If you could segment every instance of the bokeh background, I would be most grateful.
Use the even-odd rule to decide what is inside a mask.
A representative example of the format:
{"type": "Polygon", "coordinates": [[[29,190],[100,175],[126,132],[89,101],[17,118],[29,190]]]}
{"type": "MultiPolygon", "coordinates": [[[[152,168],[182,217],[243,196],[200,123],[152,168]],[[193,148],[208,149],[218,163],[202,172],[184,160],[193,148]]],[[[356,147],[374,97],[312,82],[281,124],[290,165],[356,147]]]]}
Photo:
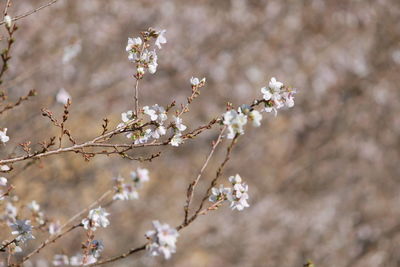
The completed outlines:
{"type": "MultiPolygon", "coordinates": [[[[250,186],[250,208],[242,212],[232,211],[226,207],[201,218],[181,232],[176,253],[169,261],[138,254],[108,266],[302,266],[309,258],[318,266],[357,267],[400,266],[400,137],[400,2],[396,0],[218,0],[136,0],[59,0],[56,4],[20,21],[9,69],[5,76],[2,88],[8,92],[10,102],[34,88],[38,91],[38,96],[16,109],[1,116],[0,126],[9,128],[10,142],[0,148],[2,158],[23,153],[17,144],[30,140],[34,145],[59,132],[41,114],[40,108],[47,107],[59,116],[64,108],[54,100],[59,88],[64,88],[73,96],[68,126],[77,141],[84,141],[100,133],[102,118],[107,117],[113,126],[119,122],[121,112],[132,108],[133,78],[134,67],[127,59],[125,48],[128,37],[137,36],[139,31],[147,28],[166,29],[168,42],[159,53],[159,67],[156,75],[147,75],[140,87],[140,103],[168,105],[173,99],[181,104],[190,93],[189,77],[207,77],[207,85],[183,119],[189,127],[193,128],[222,113],[228,101],[240,105],[260,96],[260,89],[273,77],[299,89],[294,109],[280,112],[277,117],[265,116],[261,127],[247,129],[224,173],[223,180],[238,172],[250,186]]],[[[24,163],[15,164],[13,173],[6,175],[16,187],[15,192],[21,200],[15,204],[22,214],[29,214],[23,204],[36,199],[48,218],[64,222],[71,216],[91,203],[112,186],[111,178],[119,174],[128,178],[129,172],[141,166],[150,169],[151,180],[140,192],[140,200],[114,203],[108,210],[112,213],[111,227],[97,231],[97,237],[105,242],[104,258],[143,244],[145,231],[151,228],[151,221],[155,219],[174,225],[181,223],[186,189],[197,173],[218,131],[214,129],[178,148],[163,148],[161,157],[150,163],[139,163],[116,157],[99,156],[87,162],[75,154],[53,156],[23,171],[24,163]]],[[[45,261],[51,262],[54,253],[77,254],[85,237],[83,231],[78,230],[32,258],[30,266],[45,266],[45,261]]],[[[222,146],[217,152],[198,189],[198,197],[202,196],[225,152],[222,146]]],[[[47,1],[15,1],[9,12],[12,17],[37,7],[47,1]]],[[[29,251],[48,235],[43,231],[24,250],[29,251]]],[[[2,239],[9,238],[10,229],[3,224],[1,232],[2,239]]],[[[149,155],[152,151],[143,149],[134,151],[132,155],[149,155]]]]}

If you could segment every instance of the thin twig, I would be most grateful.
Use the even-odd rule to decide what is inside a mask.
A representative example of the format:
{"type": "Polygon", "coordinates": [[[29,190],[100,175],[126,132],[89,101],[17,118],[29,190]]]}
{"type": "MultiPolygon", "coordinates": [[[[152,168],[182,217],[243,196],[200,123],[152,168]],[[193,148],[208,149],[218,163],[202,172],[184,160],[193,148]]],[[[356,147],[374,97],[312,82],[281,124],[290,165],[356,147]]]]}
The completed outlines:
{"type": "MultiPolygon", "coordinates": [[[[58,239],[70,232],[74,229],[83,225],[80,223],[76,223],[78,224],[73,225],[67,229],[67,230],[53,238],[51,236],[46,240],[37,248],[25,257],[23,258],[21,263],[25,262],[27,260],[31,257],[36,253],[38,253],[46,246],[51,243],[53,243],[58,239]]],[[[99,198],[87,207],[82,210],[73,216],[65,223],[61,226],[59,230],[60,232],[69,224],[74,221],[92,208],[100,203],[114,191],[112,190],[108,190],[99,198]]]]}
{"type": "Polygon", "coordinates": [[[187,190],[187,198],[186,203],[184,207],[185,216],[184,219],[184,223],[186,223],[188,219],[190,205],[193,198],[194,193],[196,185],[197,185],[203,173],[215,151],[217,147],[221,142],[222,140],[222,136],[226,128],[226,126],[224,126],[221,130],[219,135],[217,139],[213,142],[213,144],[212,148],[198,174],[196,178],[189,186],[187,190]]]}
{"type": "MultiPolygon", "coordinates": [[[[163,146],[168,145],[171,139],[161,142],[156,142],[140,144],[119,144],[101,143],[109,140],[113,136],[118,134],[122,131],[129,126],[133,125],[140,120],[133,120],[126,125],[118,128],[84,143],[72,145],[72,146],[45,151],[33,153],[27,155],[1,160],[0,161],[0,165],[3,165],[23,161],[29,159],[37,159],[53,155],[62,153],[71,152],[81,153],[85,155],[104,154],[120,154],[134,148],[144,147],[163,146]],[[116,150],[105,152],[103,151],[94,153],[84,152],[81,150],[84,148],[89,148],[87,147],[108,148],[125,148],[121,151],[114,151],[116,150]]],[[[210,128],[219,120],[215,120],[215,119],[206,125],[200,126],[192,131],[187,133],[181,137],[183,139],[190,139],[196,136],[205,130],[210,128]]]]}
{"type": "MultiPolygon", "coordinates": [[[[209,193],[221,175],[224,167],[229,160],[232,150],[238,139],[238,135],[236,135],[228,147],[226,155],[223,162],[222,162],[217,171],[215,178],[212,180],[210,188],[207,190],[206,197],[202,201],[198,209],[195,213],[186,223],[184,222],[175,228],[179,231],[188,226],[200,215],[205,215],[208,211],[215,210],[219,206],[220,206],[225,199],[220,200],[209,207],[204,209],[203,208],[204,201],[208,198],[209,193]]],[[[96,262],[87,266],[96,266],[105,264],[119,260],[127,257],[135,253],[146,249],[147,243],[139,247],[131,249],[127,252],[120,255],[103,260],[96,262]]]]}
{"type": "Polygon", "coordinates": [[[5,112],[5,111],[10,110],[18,106],[23,102],[28,100],[30,97],[35,96],[36,96],[37,92],[34,90],[30,90],[27,95],[23,96],[24,97],[19,97],[19,99],[14,103],[9,103],[5,105],[1,110],[0,108],[0,115],[5,112]]]}
{"type": "Polygon", "coordinates": [[[138,96],[139,84],[139,78],[136,78],[135,91],[134,97],[135,105],[135,114],[137,118],[139,114],[139,100],[138,96]]]}
{"type": "Polygon", "coordinates": [[[73,225],[70,227],[65,231],[57,235],[53,238],[50,238],[43,242],[41,245],[26,256],[23,258],[20,264],[24,262],[30,258],[34,255],[38,253],[45,247],[49,244],[54,242],[63,236],[75,229],[82,226],[82,223],[78,223],[74,225],[73,225]]]}
{"type": "Polygon", "coordinates": [[[95,263],[86,266],[96,266],[109,263],[111,262],[115,262],[116,261],[127,257],[135,253],[146,249],[146,244],[143,245],[139,247],[130,249],[129,251],[118,256],[113,257],[99,261],[95,263]]]}
{"type": "MultiPolygon", "coordinates": [[[[16,21],[20,19],[24,18],[41,10],[47,7],[52,5],[58,1],[59,0],[54,0],[50,2],[37,8],[27,12],[20,15],[18,15],[13,18],[12,17],[12,21],[16,21]]],[[[4,20],[0,22],[0,26],[1,25],[5,23],[5,20],[4,20]]]]}
{"type": "Polygon", "coordinates": [[[14,240],[9,241],[0,247],[0,251],[2,252],[5,251],[6,248],[10,245],[16,242],[17,240],[17,238],[12,239],[14,240]]]}
{"type": "Polygon", "coordinates": [[[4,19],[4,18],[8,13],[8,9],[11,4],[11,0],[7,0],[4,10],[3,15],[4,13],[3,21],[4,19]]]}
{"type": "Polygon", "coordinates": [[[230,157],[232,150],[234,146],[237,142],[239,135],[237,134],[233,139],[227,149],[226,155],[223,161],[219,167],[214,178],[211,182],[209,187],[198,208],[194,214],[188,219],[184,221],[181,225],[177,226],[176,230],[179,230],[185,227],[186,227],[194,221],[202,211],[204,203],[209,197],[211,190],[216,184],[218,179],[222,174],[222,172],[226,164],[230,159],[230,157]]]}

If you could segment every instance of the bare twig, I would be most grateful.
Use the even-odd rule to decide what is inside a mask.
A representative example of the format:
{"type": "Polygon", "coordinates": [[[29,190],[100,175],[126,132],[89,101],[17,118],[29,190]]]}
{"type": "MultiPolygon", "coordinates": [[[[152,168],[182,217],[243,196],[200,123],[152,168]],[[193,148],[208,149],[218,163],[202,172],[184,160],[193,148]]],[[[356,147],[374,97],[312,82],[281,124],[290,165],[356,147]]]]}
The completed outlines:
{"type": "Polygon", "coordinates": [[[139,78],[136,78],[135,89],[134,95],[135,107],[135,116],[138,117],[139,113],[139,100],[138,96],[139,84],[139,78]]]}
{"type": "MultiPolygon", "coordinates": [[[[21,263],[25,262],[27,260],[32,257],[35,253],[39,253],[42,249],[48,245],[48,244],[53,243],[60,238],[70,232],[74,229],[79,227],[83,225],[81,223],[77,223],[68,228],[67,230],[61,233],[54,237],[51,236],[47,239],[37,248],[25,257],[23,258],[21,263]]],[[[61,226],[59,231],[61,232],[68,225],[80,217],[85,213],[86,213],[92,208],[100,203],[106,198],[114,191],[112,190],[108,190],[101,196],[95,201],[87,207],[82,210],[73,216],[65,223],[61,226]]]]}
{"type": "MultiPolygon", "coordinates": [[[[18,15],[13,18],[12,17],[12,21],[16,21],[23,18],[27,17],[43,9],[52,5],[58,1],[59,0],[52,0],[52,1],[37,8],[22,14],[18,15]]],[[[0,22],[0,25],[4,24],[5,22],[4,20],[0,22]]]]}
{"type": "Polygon", "coordinates": [[[27,95],[24,96],[19,98],[17,102],[13,103],[9,103],[5,105],[1,110],[0,108],[0,115],[5,112],[5,111],[10,110],[18,106],[23,102],[28,100],[30,97],[34,96],[38,95],[37,94],[36,90],[30,90],[27,95]]]}
{"type": "Polygon", "coordinates": [[[194,221],[202,211],[204,203],[209,197],[211,190],[216,184],[218,179],[222,174],[222,172],[226,164],[230,159],[230,157],[232,150],[234,146],[237,142],[239,135],[237,134],[233,139],[227,149],[226,155],[223,161],[219,167],[214,178],[211,182],[209,187],[198,208],[194,214],[188,219],[184,220],[184,221],[181,225],[177,226],[177,230],[179,230],[185,227],[186,227],[194,221]]]}
{"type": "Polygon", "coordinates": [[[105,264],[117,261],[118,260],[128,257],[130,255],[134,254],[134,253],[142,251],[146,249],[146,244],[143,245],[139,247],[130,249],[129,251],[118,256],[112,257],[107,259],[101,260],[95,263],[86,266],[96,266],[105,264]]]}
{"type": "Polygon", "coordinates": [[[211,150],[207,157],[196,178],[189,186],[187,190],[187,196],[186,203],[184,207],[185,216],[184,219],[184,223],[186,223],[188,219],[189,212],[189,208],[194,194],[195,188],[201,177],[210,160],[214,153],[214,152],[219,144],[220,144],[222,140],[222,136],[226,128],[226,126],[225,126],[221,129],[220,133],[215,141],[213,141],[213,145],[211,150]]]}
{"type": "Polygon", "coordinates": [[[3,245],[0,247],[0,251],[2,252],[6,251],[6,248],[17,241],[17,238],[15,238],[12,240],[7,242],[3,245]]]}
{"type": "MultiPolygon", "coordinates": [[[[78,224],[73,225],[63,232],[59,234],[52,238],[50,238],[43,242],[40,246],[23,258],[20,264],[19,265],[24,262],[30,258],[34,255],[40,252],[43,248],[47,246],[48,244],[53,243],[57,240],[73,230],[79,227],[80,227],[84,226],[80,223],[76,223],[78,224]]],[[[16,266],[18,266],[17,264],[16,266]]]]}
{"type": "MultiPolygon", "coordinates": [[[[162,142],[155,142],[140,144],[117,144],[103,143],[108,140],[113,136],[121,133],[128,127],[136,124],[140,120],[133,120],[126,125],[115,129],[97,137],[91,140],[80,144],[76,144],[68,147],[60,148],[52,150],[37,152],[22,156],[19,156],[12,158],[0,160],[0,165],[9,164],[22,161],[29,159],[38,159],[58,154],[69,152],[82,153],[80,154],[92,156],[96,154],[120,154],[134,148],[144,147],[161,146],[169,145],[170,139],[162,142]],[[82,151],[83,148],[90,148],[88,147],[97,148],[110,148],[114,150],[110,151],[103,151],[94,153],[90,153],[82,151]],[[117,148],[125,148],[121,151],[115,150],[117,148]]],[[[190,139],[196,136],[205,130],[210,129],[218,120],[214,119],[207,124],[199,127],[190,132],[189,132],[182,136],[183,139],[190,139]]],[[[141,125],[138,129],[142,128],[145,125],[141,125]]]]}
{"type": "Polygon", "coordinates": [[[4,13],[3,21],[4,19],[4,18],[8,13],[8,9],[11,4],[11,0],[7,0],[4,10],[3,15],[4,13]]]}

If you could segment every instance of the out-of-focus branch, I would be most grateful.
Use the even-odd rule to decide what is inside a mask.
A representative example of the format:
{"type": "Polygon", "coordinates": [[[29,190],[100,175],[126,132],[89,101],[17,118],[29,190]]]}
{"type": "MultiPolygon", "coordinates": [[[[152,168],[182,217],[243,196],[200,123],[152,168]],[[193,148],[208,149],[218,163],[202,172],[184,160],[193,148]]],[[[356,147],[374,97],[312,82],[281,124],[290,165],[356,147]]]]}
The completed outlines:
{"type": "Polygon", "coordinates": [[[8,33],[7,43],[7,47],[2,51],[0,55],[2,60],[2,66],[0,70],[0,85],[2,82],[2,78],[4,74],[8,68],[8,62],[11,58],[10,53],[14,40],[13,36],[16,31],[17,31],[18,27],[14,24],[12,25],[6,25],[7,35],[8,33]]]}
{"type": "Polygon", "coordinates": [[[38,95],[37,94],[36,90],[30,90],[27,95],[24,96],[19,98],[17,102],[13,103],[9,103],[4,106],[4,107],[0,109],[0,115],[5,112],[5,111],[10,110],[18,106],[23,102],[28,100],[30,97],[34,96],[38,95]]]}
{"type": "MultiPolygon", "coordinates": [[[[52,5],[58,1],[59,0],[52,0],[52,1],[37,8],[22,14],[18,15],[13,18],[12,19],[13,22],[18,20],[29,16],[43,9],[52,5]]],[[[0,22],[0,26],[1,25],[5,23],[5,20],[4,20],[0,22]]]]}
{"type": "Polygon", "coordinates": [[[73,230],[83,225],[80,223],[75,224],[69,227],[68,229],[61,233],[61,231],[65,228],[71,223],[80,217],[85,213],[95,206],[98,205],[105,199],[112,194],[113,190],[108,190],[101,196],[95,201],[87,207],[82,210],[73,216],[65,223],[59,229],[60,233],[54,237],[50,237],[43,242],[40,246],[23,258],[21,263],[20,264],[24,262],[30,258],[35,254],[40,252],[43,248],[47,246],[48,244],[53,243],[60,238],[73,230]]]}
{"type": "Polygon", "coordinates": [[[138,252],[142,251],[146,249],[146,244],[143,245],[139,247],[130,249],[129,251],[118,256],[117,256],[103,260],[101,260],[95,263],[86,266],[96,266],[105,264],[117,261],[118,260],[125,258],[137,252],[138,252]]]}
{"type": "Polygon", "coordinates": [[[83,226],[82,223],[78,223],[74,225],[73,225],[63,232],[59,234],[52,238],[50,238],[45,241],[37,248],[22,259],[21,263],[13,266],[20,266],[20,264],[24,262],[34,255],[40,252],[43,248],[47,246],[48,244],[53,243],[57,240],[70,232],[75,229],[83,226]]]}

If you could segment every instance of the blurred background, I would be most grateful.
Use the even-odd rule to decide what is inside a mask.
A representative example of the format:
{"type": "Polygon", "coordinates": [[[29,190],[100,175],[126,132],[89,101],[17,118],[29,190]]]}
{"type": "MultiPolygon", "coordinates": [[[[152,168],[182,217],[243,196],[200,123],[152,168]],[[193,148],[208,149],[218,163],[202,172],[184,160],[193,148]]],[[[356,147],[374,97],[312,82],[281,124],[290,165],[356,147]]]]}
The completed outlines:
{"type": "MultiPolygon", "coordinates": [[[[56,4],[20,21],[9,70],[5,75],[3,86],[12,102],[34,88],[39,92],[37,97],[1,117],[0,128],[7,127],[10,141],[0,148],[1,158],[23,153],[18,144],[29,140],[36,144],[59,132],[42,114],[40,108],[49,108],[59,117],[64,107],[54,100],[59,88],[64,88],[73,96],[68,126],[78,143],[101,133],[102,118],[107,117],[114,126],[120,121],[120,113],[132,108],[134,65],[128,61],[125,49],[127,39],[150,27],[165,29],[168,42],[158,53],[159,66],[156,75],[146,75],[140,86],[140,101],[143,105],[181,103],[190,95],[190,76],[207,77],[207,85],[183,119],[191,129],[224,112],[227,100],[236,106],[261,96],[260,89],[273,77],[298,89],[295,108],[265,117],[260,128],[249,127],[237,146],[221,180],[237,173],[249,184],[250,207],[240,213],[225,207],[200,218],[182,232],[177,244],[177,252],[169,261],[138,254],[107,266],[301,266],[310,258],[317,266],[355,267],[400,266],[400,115],[400,2],[396,0],[218,0],[135,0],[59,0],[56,4]]],[[[5,175],[16,187],[15,193],[21,200],[15,204],[22,214],[29,214],[23,204],[36,199],[49,219],[63,222],[99,197],[112,186],[112,178],[119,174],[127,178],[138,167],[149,168],[151,179],[140,192],[140,200],[117,202],[107,209],[112,214],[110,227],[96,231],[96,238],[104,240],[104,258],[143,244],[145,231],[152,228],[151,221],[156,219],[174,226],[182,222],[186,189],[200,168],[218,131],[214,129],[177,148],[163,148],[161,157],[150,163],[138,163],[116,157],[97,156],[89,162],[74,154],[54,156],[24,170],[24,163],[15,164],[13,173],[5,175]]],[[[79,252],[85,237],[83,230],[78,230],[32,258],[30,266],[42,266],[56,254],[63,253],[71,256],[79,252]]],[[[225,149],[221,145],[198,188],[198,198],[202,197],[219,163],[223,160],[225,149]]],[[[34,9],[47,1],[14,1],[8,12],[12,16],[34,9]]],[[[43,232],[23,250],[30,251],[48,236],[43,232]]],[[[10,228],[3,223],[1,233],[2,239],[9,238],[10,228]]],[[[131,155],[148,155],[156,150],[134,150],[131,155]]]]}

